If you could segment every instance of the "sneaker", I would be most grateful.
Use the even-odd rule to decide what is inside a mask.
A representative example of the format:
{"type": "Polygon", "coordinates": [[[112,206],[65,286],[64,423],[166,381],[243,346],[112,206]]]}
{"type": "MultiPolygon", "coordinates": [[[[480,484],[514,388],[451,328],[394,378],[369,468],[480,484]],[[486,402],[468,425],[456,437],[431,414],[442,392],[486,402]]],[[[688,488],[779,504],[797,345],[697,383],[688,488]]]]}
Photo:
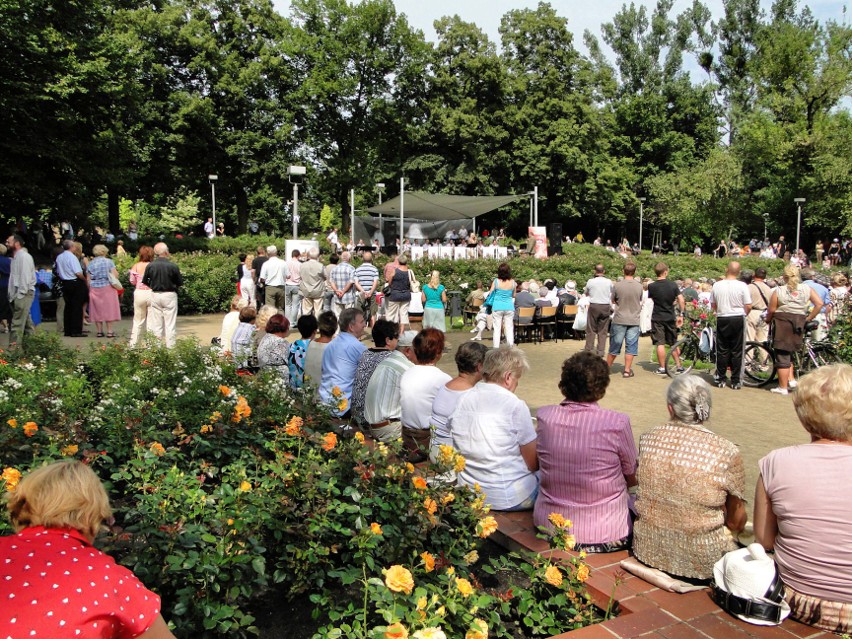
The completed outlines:
{"type": "Polygon", "coordinates": [[[471,341],[482,341],[482,337],[480,336],[475,336],[471,338],[471,341]]]}
{"type": "Polygon", "coordinates": [[[732,384],[731,387],[734,390],[738,390],[742,389],[742,384],[740,383],[734,383],[736,384],[732,384]]]}
{"type": "Polygon", "coordinates": [[[718,388],[725,388],[727,385],[727,380],[723,379],[719,379],[721,380],[716,380],[715,383],[718,388]]]}
{"type": "Polygon", "coordinates": [[[471,334],[476,333],[478,329],[474,327],[470,331],[471,334]]]}
{"type": "Polygon", "coordinates": [[[789,390],[778,387],[774,387],[776,388],[772,388],[770,392],[775,393],[781,395],[789,395],[789,390]]]}
{"type": "Polygon", "coordinates": [[[655,373],[659,375],[667,375],[667,372],[665,368],[660,367],[656,369],[655,373]]]}
{"type": "Polygon", "coordinates": [[[676,371],[678,374],[682,374],[686,372],[686,371],[685,367],[681,366],[676,367],[676,371]]]}
{"type": "Polygon", "coordinates": [[[797,388],[798,384],[797,380],[791,378],[788,382],[788,389],[793,389],[797,388]]]}

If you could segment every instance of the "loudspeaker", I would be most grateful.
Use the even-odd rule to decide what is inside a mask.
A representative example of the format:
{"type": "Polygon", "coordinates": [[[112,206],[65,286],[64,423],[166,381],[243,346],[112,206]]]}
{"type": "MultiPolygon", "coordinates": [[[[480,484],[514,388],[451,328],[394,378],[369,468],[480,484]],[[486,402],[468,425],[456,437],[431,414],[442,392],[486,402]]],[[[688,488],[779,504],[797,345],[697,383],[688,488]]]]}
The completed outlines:
{"type": "Polygon", "coordinates": [[[562,231],[562,223],[551,223],[548,228],[548,239],[549,243],[548,250],[548,255],[562,255],[562,244],[563,240],[562,231]]]}

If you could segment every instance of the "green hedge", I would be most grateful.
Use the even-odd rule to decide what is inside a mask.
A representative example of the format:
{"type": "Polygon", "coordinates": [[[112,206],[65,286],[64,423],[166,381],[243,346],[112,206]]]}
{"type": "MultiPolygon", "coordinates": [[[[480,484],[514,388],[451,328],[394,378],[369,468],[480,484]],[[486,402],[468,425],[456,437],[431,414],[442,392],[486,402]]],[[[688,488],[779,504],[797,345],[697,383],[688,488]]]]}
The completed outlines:
{"type": "MultiPolygon", "coordinates": [[[[242,236],[210,240],[190,238],[168,242],[174,258],[184,276],[185,284],[179,296],[179,313],[185,314],[226,312],[232,295],[236,292],[234,279],[239,253],[252,253],[258,245],[276,244],[283,251],[285,239],[266,236],[242,236]],[[181,251],[182,248],[193,248],[191,252],[181,251]]],[[[516,257],[508,260],[515,278],[520,280],[553,278],[562,285],[567,279],[574,279],[580,287],[592,276],[596,263],[603,263],[609,275],[614,278],[620,274],[625,260],[616,253],[587,244],[565,245],[566,255],[540,260],[530,257],[516,257]]],[[[439,270],[444,285],[450,290],[471,290],[479,279],[487,285],[495,276],[500,260],[486,259],[470,260],[424,259],[413,264],[413,268],[420,282],[427,281],[432,270],[439,270]]],[[[697,259],[690,254],[658,256],[645,254],[634,258],[640,277],[654,277],[654,265],[661,259],[669,265],[672,278],[721,277],[729,260],[704,257],[697,259]]],[[[767,267],[770,277],[778,276],[783,272],[784,261],[748,257],[740,260],[744,268],[753,270],[759,266],[767,267]]],[[[132,294],[126,274],[135,259],[129,255],[115,260],[122,279],[127,286],[123,301],[124,312],[132,313],[132,294]]],[[[387,256],[378,256],[374,262],[380,268],[387,263],[387,256]]],[[[328,247],[323,237],[320,245],[328,247]]]]}

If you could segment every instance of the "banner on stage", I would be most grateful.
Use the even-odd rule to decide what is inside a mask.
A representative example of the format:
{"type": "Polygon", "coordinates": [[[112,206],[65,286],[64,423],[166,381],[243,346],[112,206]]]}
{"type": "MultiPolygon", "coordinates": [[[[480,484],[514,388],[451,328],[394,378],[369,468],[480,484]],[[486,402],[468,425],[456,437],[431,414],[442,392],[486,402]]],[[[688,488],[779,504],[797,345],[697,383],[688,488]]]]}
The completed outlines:
{"type": "Polygon", "coordinates": [[[548,257],[547,246],[547,240],[546,227],[534,227],[528,227],[528,234],[529,238],[528,242],[528,246],[532,248],[531,253],[533,256],[539,259],[545,259],[548,257]]]}

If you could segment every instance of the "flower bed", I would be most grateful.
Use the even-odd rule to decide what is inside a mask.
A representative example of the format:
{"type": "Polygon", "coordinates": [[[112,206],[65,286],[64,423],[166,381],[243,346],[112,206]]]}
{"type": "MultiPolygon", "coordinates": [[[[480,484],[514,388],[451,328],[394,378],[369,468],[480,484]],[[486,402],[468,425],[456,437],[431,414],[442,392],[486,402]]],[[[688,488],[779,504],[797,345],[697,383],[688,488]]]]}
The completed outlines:
{"type": "MultiPolygon", "coordinates": [[[[525,582],[504,591],[481,589],[477,575],[478,545],[497,528],[480,491],[434,481],[444,473],[462,468],[465,461],[452,448],[444,447],[438,464],[422,470],[398,460],[396,446],[372,445],[360,434],[336,433],[326,409],[284,387],[277,375],[240,377],[230,365],[191,341],[181,341],[176,349],[129,350],[118,344],[96,346],[84,362],[62,347],[55,336],[37,333],[19,357],[0,352],[0,466],[5,489],[13,491],[22,473],[49,460],[74,457],[91,465],[108,486],[116,521],[98,543],[163,597],[163,612],[180,637],[250,636],[257,633],[251,605],[273,588],[289,597],[309,595],[319,627],[315,637],[465,637],[506,636],[515,623],[528,636],[546,636],[599,620],[583,585],[589,571],[582,560],[560,564],[503,559],[483,567],[481,571],[522,570],[525,582]]],[[[555,522],[554,548],[569,542],[567,522],[555,522]]],[[[3,517],[0,533],[11,532],[3,517]]]]}

